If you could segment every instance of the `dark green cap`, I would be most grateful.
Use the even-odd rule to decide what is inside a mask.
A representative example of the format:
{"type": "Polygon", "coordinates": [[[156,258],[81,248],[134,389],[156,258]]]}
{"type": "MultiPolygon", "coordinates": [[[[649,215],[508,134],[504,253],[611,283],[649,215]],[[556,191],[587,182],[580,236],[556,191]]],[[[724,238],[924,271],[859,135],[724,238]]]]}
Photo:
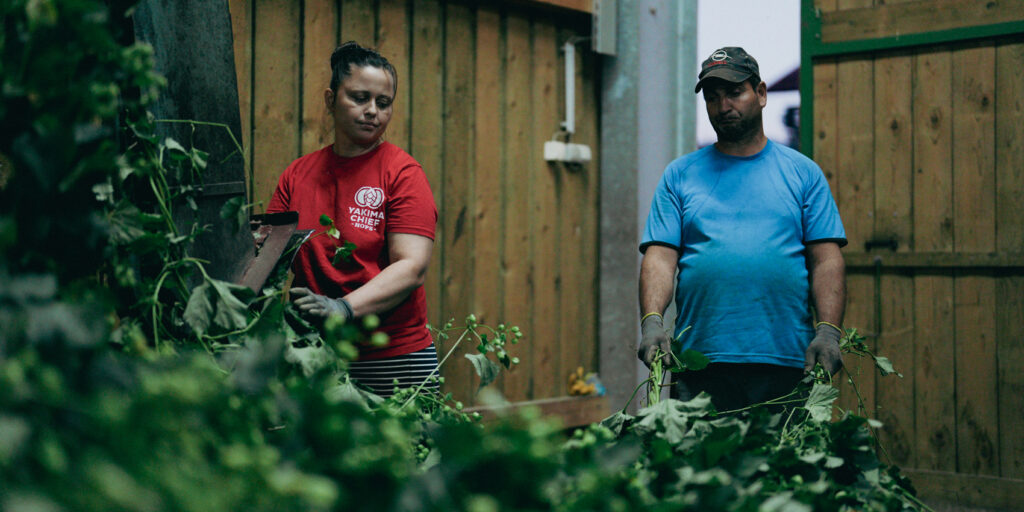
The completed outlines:
{"type": "Polygon", "coordinates": [[[695,91],[699,93],[705,80],[712,78],[717,78],[736,83],[742,82],[753,76],[759,76],[759,68],[756,60],[741,47],[723,47],[714,51],[702,64],[695,91]]]}

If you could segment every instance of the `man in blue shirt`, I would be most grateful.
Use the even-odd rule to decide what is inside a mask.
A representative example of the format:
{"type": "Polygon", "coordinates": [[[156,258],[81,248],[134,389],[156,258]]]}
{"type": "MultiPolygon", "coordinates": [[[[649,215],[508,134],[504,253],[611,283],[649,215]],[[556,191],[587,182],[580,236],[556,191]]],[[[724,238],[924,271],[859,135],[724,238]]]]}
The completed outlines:
{"type": "Polygon", "coordinates": [[[761,113],[767,102],[766,85],[760,78],[757,62],[740,47],[726,47],[715,51],[702,65],[695,92],[703,91],[707,113],[719,139],[713,144],[669,163],[656,189],[640,247],[643,254],[640,279],[641,339],[637,354],[649,367],[656,354],[693,348],[713,361],[706,370],[677,373],[672,395],[685,400],[707,390],[718,410],[731,410],[787,394],[816,363],[833,375],[842,367],[839,345],[845,302],[845,265],[839,248],[846,244],[845,232],[822,170],[812,161],[796,151],[765,138],[761,113]],[[671,337],[662,324],[662,317],[675,289],[677,320],[671,337]],[[812,299],[818,322],[813,322],[808,301],[812,299]]]}

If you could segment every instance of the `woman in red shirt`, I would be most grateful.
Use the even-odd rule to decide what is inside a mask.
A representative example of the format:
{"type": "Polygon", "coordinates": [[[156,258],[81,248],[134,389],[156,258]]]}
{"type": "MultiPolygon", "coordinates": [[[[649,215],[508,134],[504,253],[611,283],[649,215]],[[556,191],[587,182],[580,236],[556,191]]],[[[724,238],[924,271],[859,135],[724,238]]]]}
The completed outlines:
{"type": "MultiPolygon", "coordinates": [[[[332,264],[339,241],[329,236],[314,237],[298,251],[294,266],[295,278],[291,293],[295,304],[304,314],[323,318],[336,313],[346,320],[371,314],[381,317],[381,330],[391,338],[386,347],[361,346],[359,359],[349,366],[352,377],[385,397],[391,394],[397,378],[399,387],[418,386],[437,366],[436,351],[426,326],[427,316],[423,283],[431,256],[437,212],[426,177],[420,165],[403,150],[381,138],[391,118],[398,80],[393,66],[378,53],[350,41],[337,48],[331,56],[332,79],[324,93],[325,105],[333,118],[334,144],[296,159],[281,176],[267,212],[298,211],[300,229],[324,229],[318,222],[323,213],[333,218],[341,240],[355,245],[351,258],[332,264]]],[[[424,387],[437,388],[436,382],[424,387]]]]}

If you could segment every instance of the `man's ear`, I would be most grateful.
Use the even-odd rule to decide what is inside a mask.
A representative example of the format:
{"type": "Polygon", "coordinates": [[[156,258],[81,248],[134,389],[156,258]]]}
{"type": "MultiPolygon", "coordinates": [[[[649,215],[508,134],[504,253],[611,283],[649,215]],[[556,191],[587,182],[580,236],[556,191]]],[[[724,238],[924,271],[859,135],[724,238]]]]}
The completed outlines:
{"type": "Polygon", "coordinates": [[[334,92],[330,88],[326,88],[324,92],[324,98],[325,106],[328,111],[333,111],[335,100],[335,96],[334,92]]]}
{"type": "Polygon", "coordinates": [[[765,82],[761,81],[757,87],[756,92],[759,98],[759,102],[762,108],[766,106],[767,102],[767,87],[765,82]]]}

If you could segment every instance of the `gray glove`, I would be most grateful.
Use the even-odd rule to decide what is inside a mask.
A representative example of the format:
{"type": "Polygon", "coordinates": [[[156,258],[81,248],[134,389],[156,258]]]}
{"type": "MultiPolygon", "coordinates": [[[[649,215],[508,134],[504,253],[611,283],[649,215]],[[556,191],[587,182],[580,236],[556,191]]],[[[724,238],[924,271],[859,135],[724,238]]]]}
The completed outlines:
{"type": "Polygon", "coordinates": [[[815,336],[805,351],[805,372],[810,372],[814,367],[816,363],[820,363],[825,370],[831,375],[835,375],[843,366],[839,343],[842,333],[839,329],[829,324],[819,323],[815,330],[815,336]]]}
{"type": "Polygon", "coordinates": [[[345,299],[333,299],[313,292],[307,288],[303,287],[292,287],[290,291],[293,303],[303,313],[311,316],[323,318],[333,315],[341,315],[346,321],[354,317],[354,315],[351,307],[345,299]]]}
{"type": "Polygon", "coordinates": [[[665,330],[663,326],[663,318],[659,315],[652,315],[645,318],[642,322],[641,326],[642,336],[637,352],[638,358],[643,361],[648,368],[650,368],[654,360],[656,349],[660,348],[664,355],[662,360],[664,369],[672,366],[671,350],[671,338],[665,330]]]}

